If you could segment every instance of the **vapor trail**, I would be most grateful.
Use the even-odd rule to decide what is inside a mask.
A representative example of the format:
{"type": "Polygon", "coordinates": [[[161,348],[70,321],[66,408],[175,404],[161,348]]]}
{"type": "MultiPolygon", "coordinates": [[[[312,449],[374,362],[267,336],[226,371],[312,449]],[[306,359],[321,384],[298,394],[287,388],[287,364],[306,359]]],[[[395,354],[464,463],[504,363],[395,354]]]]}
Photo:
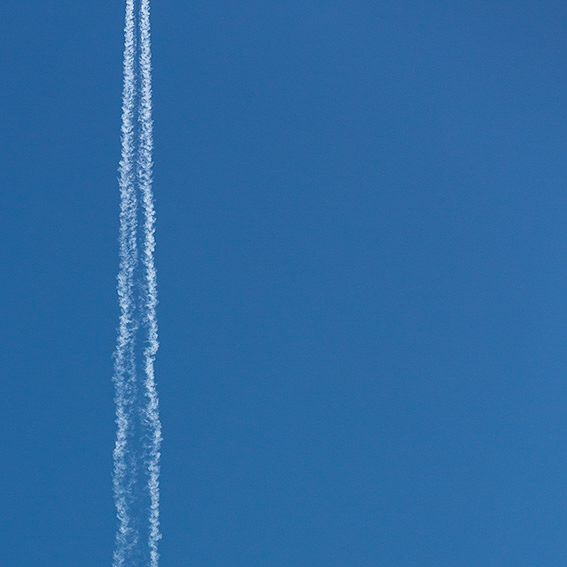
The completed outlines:
{"type": "Polygon", "coordinates": [[[159,567],[158,543],[161,538],[159,520],[159,493],[161,426],[154,368],[155,357],[158,349],[157,302],[157,279],[154,259],[155,241],[155,213],[152,187],[153,147],[150,5],[149,0],[126,0],[124,62],[124,78],[122,104],[122,147],[119,171],[120,201],[120,231],[119,238],[120,264],[117,284],[120,312],[117,343],[115,353],[114,376],[117,430],[114,451],[113,487],[118,523],[113,561],[114,567],[136,567],[149,561],[150,567],[159,567]]]}
{"type": "Polygon", "coordinates": [[[113,456],[114,462],[113,489],[119,525],[116,535],[116,543],[114,555],[114,566],[120,567],[124,565],[128,550],[133,548],[137,542],[137,535],[130,516],[130,502],[132,495],[132,477],[129,473],[129,440],[132,424],[132,390],[135,377],[135,364],[134,341],[136,330],[133,301],[134,287],[134,273],[137,260],[137,199],[134,181],[134,157],[135,153],[134,126],[135,91],[135,25],[134,0],[126,0],[125,37],[123,64],[124,80],[123,89],[121,141],[122,145],[119,173],[120,199],[120,232],[119,236],[120,262],[117,286],[120,310],[120,314],[117,343],[115,352],[114,375],[117,432],[113,456]]]}
{"type": "Polygon", "coordinates": [[[158,542],[161,537],[159,526],[159,489],[161,433],[161,424],[159,416],[159,402],[155,384],[154,363],[158,347],[158,330],[156,314],[157,298],[157,280],[154,260],[155,240],[155,212],[152,188],[153,144],[151,54],[150,1],[142,0],[140,11],[140,75],[141,79],[140,112],[139,117],[140,127],[139,179],[144,217],[143,263],[145,280],[143,289],[144,301],[144,324],[147,334],[144,352],[145,386],[146,407],[145,412],[145,419],[149,429],[145,448],[147,453],[146,461],[150,499],[149,532],[148,542],[150,550],[151,567],[157,567],[159,558],[158,549],[158,542]]]}

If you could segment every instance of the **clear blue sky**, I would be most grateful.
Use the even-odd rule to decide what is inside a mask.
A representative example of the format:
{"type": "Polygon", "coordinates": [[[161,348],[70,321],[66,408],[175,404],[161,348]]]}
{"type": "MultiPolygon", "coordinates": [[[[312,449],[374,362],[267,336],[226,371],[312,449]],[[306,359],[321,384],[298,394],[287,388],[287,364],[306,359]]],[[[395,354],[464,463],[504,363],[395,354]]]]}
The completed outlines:
{"type": "MultiPolygon", "coordinates": [[[[524,567],[565,565],[567,557],[567,7],[562,1],[367,1],[307,0],[234,2],[171,0],[153,2],[156,192],[161,346],[157,365],[164,433],[162,479],[162,566],[285,567],[524,567]]],[[[112,359],[118,313],[116,297],[119,145],[123,3],[116,0],[4,1],[0,10],[0,156],[1,344],[0,479],[2,494],[0,565],[19,567],[97,567],[110,564],[115,524],[111,487],[113,420],[112,359]]]]}

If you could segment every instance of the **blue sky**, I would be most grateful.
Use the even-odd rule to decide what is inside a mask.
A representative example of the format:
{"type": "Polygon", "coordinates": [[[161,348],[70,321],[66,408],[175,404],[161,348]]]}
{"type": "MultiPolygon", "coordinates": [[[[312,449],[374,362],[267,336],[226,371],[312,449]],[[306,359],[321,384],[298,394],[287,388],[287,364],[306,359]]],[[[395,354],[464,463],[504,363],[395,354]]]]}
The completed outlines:
{"type": "MultiPolygon", "coordinates": [[[[507,566],[562,565],[567,557],[567,417],[566,179],[567,7],[556,1],[430,2],[294,1],[216,2],[170,0],[153,4],[155,161],[161,347],[157,364],[164,434],[162,469],[162,565],[185,566],[507,566]]],[[[111,361],[118,315],[116,296],[119,144],[123,7],[121,1],[5,1],[1,9],[0,172],[3,202],[0,212],[2,275],[1,484],[3,488],[1,564],[20,566],[110,565],[115,525],[111,478],[114,415],[111,361]]]]}

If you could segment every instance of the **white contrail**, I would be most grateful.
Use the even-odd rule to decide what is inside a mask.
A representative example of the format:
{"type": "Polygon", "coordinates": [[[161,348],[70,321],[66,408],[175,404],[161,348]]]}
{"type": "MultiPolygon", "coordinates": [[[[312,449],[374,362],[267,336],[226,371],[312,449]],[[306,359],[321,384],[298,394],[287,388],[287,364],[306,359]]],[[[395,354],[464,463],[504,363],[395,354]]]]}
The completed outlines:
{"type": "Polygon", "coordinates": [[[140,131],[139,166],[139,180],[144,218],[143,262],[144,268],[143,302],[144,318],[143,323],[147,333],[144,355],[146,407],[144,417],[149,430],[146,439],[146,461],[150,502],[149,529],[148,543],[150,551],[150,567],[157,567],[159,559],[158,542],[161,537],[159,522],[159,497],[160,451],[162,437],[159,413],[159,405],[154,372],[154,363],[158,345],[158,331],[156,314],[157,298],[157,283],[154,259],[155,241],[155,213],[152,186],[152,171],[153,133],[152,110],[150,0],[141,0],[140,13],[140,78],[141,84],[139,122],[140,131]]]}
{"type": "Polygon", "coordinates": [[[159,490],[161,430],[154,366],[158,345],[156,309],[157,303],[157,283],[154,259],[155,241],[155,212],[152,188],[153,148],[150,5],[149,0],[126,0],[123,97],[122,110],[122,152],[120,164],[120,265],[118,277],[118,291],[120,314],[114,373],[117,431],[114,452],[113,488],[118,519],[113,567],[137,567],[141,561],[149,561],[150,567],[159,567],[158,543],[161,538],[159,520],[159,490]],[[146,487],[140,483],[142,471],[146,487]],[[147,534],[147,540],[141,536],[141,530],[147,534]]]}
{"type": "Polygon", "coordinates": [[[130,502],[132,495],[132,476],[129,470],[129,440],[132,424],[132,389],[135,385],[135,369],[134,340],[136,329],[133,300],[134,286],[134,273],[137,260],[137,244],[136,240],[137,220],[137,199],[134,181],[134,156],[135,152],[134,129],[135,83],[135,25],[134,0],[127,0],[125,21],[124,72],[122,115],[120,178],[120,264],[117,287],[120,309],[120,316],[115,357],[115,367],[114,376],[117,432],[113,455],[114,461],[113,488],[119,526],[116,535],[116,545],[114,553],[114,567],[123,567],[128,552],[136,545],[138,536],[130,515],[130,502]]]}

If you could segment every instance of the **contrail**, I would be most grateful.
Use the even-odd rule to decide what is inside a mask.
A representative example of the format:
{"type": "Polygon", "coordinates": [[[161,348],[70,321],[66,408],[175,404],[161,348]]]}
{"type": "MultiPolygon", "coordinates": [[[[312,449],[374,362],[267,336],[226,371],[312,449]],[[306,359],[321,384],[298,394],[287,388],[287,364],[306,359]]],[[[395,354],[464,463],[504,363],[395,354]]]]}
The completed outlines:
{"type": "Polygon", "coordinates": [[[132,478],[128,471],[128,454],[132,423],[132,383],[135,378],[134,338],[136,333],[133,301],[134,273],[137,260],[137,199],[134,182],[134,125],[135,87],[135,20],[133,0],[127,0],[125,22],[125,39],[123,69],[124,75],[122,113],[122,150],[119,170],[120,174],[120,263],[117,287],[120,309],[120,316],[117,343],[115,354],[115,368],[114,375],[117,433],[113,456],[114,460],[113,491],[119,524],[116,535],[116,545],[114,555],[114,565],[123,567],[128,551],[136,545],[137,535],[130,516],[132,489],[132,478]]]}
{"type": "Polygon", "coordinates": [[[150,567],[159,567],[158,541],[161,537],[159,522],[159,491],[161,426],[154,370],[155,357],[158,349],[158,334],[156,313],[157,299],[157,283],[154,259],[155,241],[155,213],[152,186],[152,158],[153,146],[150,5],[149,0],[126,0],[123,92],[122,111],[121,157],[119,171],[120,201],[120,233],[119,238],[120,264],[117,284],[120,312],[117,343],[115,353],[114,376],[117,430],[114,451],[113,487],[118,524],[113,562],[114,567],[133,567],[149,561],[150,567]]]}
{"type": "Polygon", "coordinates": [[[144,229],[143,262],[145,270],[144,301],[144,325],[147,331],[147,341],[144,353],[146,409],[145,418],[149,431],[146,446],[146,460],[150,498],[149,534],[150,562],[151,567],[157,567],[159,558],[158,551],[158,542],[161,537],[159,526],[159,481],[160,469],[161,425],[159,415],[159,406],[154,373],[154,362],[158,346],[158,338],[156,312],[157,298],[157,283],[154,259],[155,241],[154,231],[155,215],[152,187],[152,172],[153,132],[152,109],[150,0],[142,0],[140,11],[140,69],[141,83],[140,112],[139,116],[140,124],[139,178],[144,215],[144,229]]]}

